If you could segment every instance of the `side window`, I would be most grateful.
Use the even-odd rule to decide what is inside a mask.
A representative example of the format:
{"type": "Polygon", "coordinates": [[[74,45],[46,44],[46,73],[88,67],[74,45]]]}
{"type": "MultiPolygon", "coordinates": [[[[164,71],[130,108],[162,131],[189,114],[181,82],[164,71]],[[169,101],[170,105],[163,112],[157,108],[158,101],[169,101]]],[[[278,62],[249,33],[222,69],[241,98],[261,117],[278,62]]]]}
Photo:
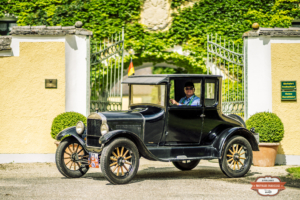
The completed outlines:
{"type": "Polygon", "coordinates": [[[195,91],[195,95],[200,98],[201,98],[201,82],[196,82],[195,84],[194,82],[195,91]]]}
{"type": "Polygon", "coordinates": [[[174,105],[170,102],[169,106],[201,106],[202,102],[200,101],[201,95],[201,83],[202,79],[191,79],[181,78],[173,80],[170,80],[170,99],[174,99],[177,103],[180,103],[180,105],[174,105]],[[185,86],[186,84],[190,84],[186,87],[185,86]],[[193,85],[195,86],[193,88],[192,84],[193,85]],[[187,97],[189,96],[190,98],[187,97]]]}
{"type": "Polygon", "coordinates": [[[205,94],[205,99],[206,99],[210,100],[215,98],[215,83],[206,83],[205,94]]]}
{"type": "Polygon", "coordinates": [[[206,79],[205,84],[205,106],[208,107],[213,107],[217,105],[218,104],[217,95],[217,80],[211,79],[206,79]]]}

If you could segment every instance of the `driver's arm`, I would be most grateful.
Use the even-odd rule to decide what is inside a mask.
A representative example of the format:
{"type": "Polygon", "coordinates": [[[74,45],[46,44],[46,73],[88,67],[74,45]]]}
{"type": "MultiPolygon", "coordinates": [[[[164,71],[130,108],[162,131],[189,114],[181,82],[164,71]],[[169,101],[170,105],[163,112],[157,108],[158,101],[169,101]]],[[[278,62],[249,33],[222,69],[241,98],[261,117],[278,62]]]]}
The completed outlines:
{"type": "Polygon", "coordinates": [[[179,104],[176,100],[172,99],[170,99],[170,102],[174,105],[179,105],[179,104]]]}
{"type": "Polygon", "coordinates": [[[184,104],[179,103],[175,100],[174,99],[170,99],[170,102],[174,105],[178,105],[179,106],[184,104]]]}

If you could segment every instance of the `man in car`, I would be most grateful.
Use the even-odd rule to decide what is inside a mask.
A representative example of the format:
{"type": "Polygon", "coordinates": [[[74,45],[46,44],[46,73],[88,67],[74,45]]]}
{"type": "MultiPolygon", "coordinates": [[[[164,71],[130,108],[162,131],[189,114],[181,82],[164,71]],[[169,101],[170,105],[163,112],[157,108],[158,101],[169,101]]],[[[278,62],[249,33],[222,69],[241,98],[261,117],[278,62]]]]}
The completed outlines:
{"type": "Polygon", "coordinates": [[[181,105],[198,106],[200,105],[200,98],[198,97],[194,94],[195,90],[193,82],[186,82],[184,87],[184,91],[186,95],[185,97],[181,98],[179,102],[173,99],[170,99],[170,102],[175,105],[181,106],[181,105]]]}

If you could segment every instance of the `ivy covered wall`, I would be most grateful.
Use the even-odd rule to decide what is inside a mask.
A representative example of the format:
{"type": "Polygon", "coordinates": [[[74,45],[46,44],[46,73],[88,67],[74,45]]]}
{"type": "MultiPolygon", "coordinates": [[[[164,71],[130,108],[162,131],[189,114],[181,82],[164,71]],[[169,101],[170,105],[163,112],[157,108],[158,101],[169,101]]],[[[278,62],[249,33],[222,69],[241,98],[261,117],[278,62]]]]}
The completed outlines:
{"type": "MultiPolygon", "coordinates": [[[[171,1],[172,17],[173,21],[168,30],[163,32],[150,32],[144,25],[140,23],[140,15],[144,0],[17,0],[0,0],[0,18],[6,13],[9,13],[18,16],[18,25],[46,25],[53,26],[57,25],[66,26],[74,25],[76,21],[82,21],[86,29],[92,30],[94,34],[93,41],[99,41],[121,31],[123,25],[125,28],[126,49],[133,48],[136,53],[134,60],[135,66],[147,61],[156,63],[163,62],[174,64],[180,67],[184,67],[188,73],[206,73],[205,61],[206,59],[206,42],[207,34],[217,34],[242,46],[242,34],[251,29],[251,25],[255,22],[259,23],[261,27],[289,27],[293,19],[300,18],[299,1],[295,0],[201,0],[193,5],[194,6],[181,9],[181,6],[189,1],[181,0],[175,0],[171,1]],[[189,57],[165,51],[174,45],[181,45],[192,52],[189,57]]],[[[129,58],[126,58],[124,67],[128,67],[129,58]]],[[[158,70],[161,74],[165,71],[158,70]]]]}

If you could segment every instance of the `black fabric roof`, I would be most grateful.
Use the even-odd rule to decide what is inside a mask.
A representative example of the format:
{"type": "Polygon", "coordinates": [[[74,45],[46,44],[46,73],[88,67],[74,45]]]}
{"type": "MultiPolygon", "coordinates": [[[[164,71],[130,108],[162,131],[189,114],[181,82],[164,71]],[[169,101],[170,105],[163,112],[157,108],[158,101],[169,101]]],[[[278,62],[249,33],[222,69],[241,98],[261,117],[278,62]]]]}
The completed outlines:
{"type": "Polygon", "coordinates": [[[146,77],[133,76],[131,76],[129,77],[122,82],[124,84],[144,84],[149,85],[151,84],[156,85],[162,83],[167,82],[167,77],[165,76],[154,77],[150,77],[144,76],[146,77]]]}

